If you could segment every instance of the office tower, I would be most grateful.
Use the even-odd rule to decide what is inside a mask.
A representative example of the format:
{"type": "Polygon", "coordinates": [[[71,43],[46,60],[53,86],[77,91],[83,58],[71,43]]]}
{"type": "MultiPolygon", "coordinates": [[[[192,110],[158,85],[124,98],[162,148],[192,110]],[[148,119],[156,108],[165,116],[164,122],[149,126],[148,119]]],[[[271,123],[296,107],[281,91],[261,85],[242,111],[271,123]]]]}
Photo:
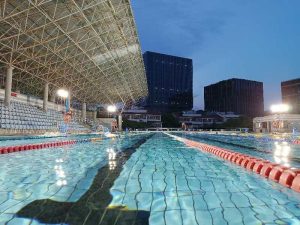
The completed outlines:
{"type": "Polygon", "coordinates": [[[167,112],[172,112],[185,110],[189,110],[193,108],[193,66],[192,59],[174,56],[158,53],[148,51],[143,54],[145,66],[148,85],[149,95],[146,102],[146,106],[150,111],[167,112]]]}
{"type": "Polygon", "coordinates": [[[294,80],[285,81],[281,83],[282,102],[287,104],[290,106],[291,110],[290,112],[293,113],[300,113],[300,79],[292,79],[294,80]]]}
{"type": "Polygon", "coordinates": [[[205,111],[226,112],[233,112],[237,114],[244,115],[252,117],[258,116],[262,116],[264,112],[263,86],[262,82],[240,79],[232,78],[234,79],[224,80],[219,82],[205,87],[204,89],[205,107],[205,111]]]}

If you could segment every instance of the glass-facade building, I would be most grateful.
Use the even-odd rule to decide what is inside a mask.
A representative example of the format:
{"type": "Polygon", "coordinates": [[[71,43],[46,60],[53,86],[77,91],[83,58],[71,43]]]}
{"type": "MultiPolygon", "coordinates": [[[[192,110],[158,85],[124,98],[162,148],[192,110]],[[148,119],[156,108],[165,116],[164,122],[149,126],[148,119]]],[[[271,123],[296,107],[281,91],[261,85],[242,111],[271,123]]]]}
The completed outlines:
{"type": "Polygon", "coordinates": [[[149,94],[146,103],[146,108],[151,111],[162,112],[173,112],[185,110],[189,110],[193,108],[193,64],[192,59],[174,56],[158,53],[148,51],[143,54],[145,66],[148,85],[149,94]]]}
{"type": "Polygon", "coordinates": [[[291,113],[300,113],[300,77],[299,79],[295,79],[287,81],[282,82],[281,84],[282,102],[288,104],[291,108],[291,113]]]}
{"type": "Polygon", "coordinates": [[[261,116],[264,114],[263,82],[240,79],[232,78],[234,79],[225,80],[205,87],[204,90],[205,110],[213,112],[233,112],[240,115],[244,115],[252,117],[261,116]]]}

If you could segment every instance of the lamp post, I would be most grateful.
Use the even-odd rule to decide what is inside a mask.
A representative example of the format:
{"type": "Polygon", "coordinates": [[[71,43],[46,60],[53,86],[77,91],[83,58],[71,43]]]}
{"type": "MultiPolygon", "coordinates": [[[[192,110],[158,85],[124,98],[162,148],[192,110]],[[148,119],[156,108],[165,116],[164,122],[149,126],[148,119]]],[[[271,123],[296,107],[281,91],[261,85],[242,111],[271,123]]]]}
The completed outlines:
{"type": "Polygon", "coordinates": [[[109,105],[107,108],[108,116],[109,118],[109,113],[113,113],[117,111],[117,107],[114,105],[109,105]]]}
{"type": "MultiPolygon", "coordinates": [[[[109,113],[113,113],[117,112],[117,107],[114,105],[109,105],[107,108],[108,113],[108,117],[109,117],[109,113]]],[[[122,117],[121,113],[118,113],[118,123],[117,121],[118,126],[118,130],[121,131],[122,131],[122,117]]]]}
{"type": "Polygon", "coordinates": [[[63,89],[59,89],[58,91],[57,89],[57,94],[59,97],[66,98],[69,96],[69,92],[63,89]]]}
{"type": "MultiPolygon", "coordinates": [[[[68,101],[69,93],[69,92],[63,89],[59,89],[58,91],[57,89],[57,95],[62,99],[63,99],[65,105],[66,101],[67,99],[68,101]]],[[[71,103],[67,102],[68,104],[66,104],[66,112],[68,112],[70,107],[69,106],[69,105],[71,103]]]]}
{"type": "MultiPolygon", "coordinates": [[[[69,96],[69,92],[63,89],[59,89],[58,91],[57,89],[57,94],[62,100],[63,98],[64,103],[67,103],[65,102],[68,98],[69,96]]],[[[66,114],[67,114],[69,110],[69,106],[66,104],[66,113],[63,117],[65,118],[63,118],[66,123],[67,116],[66,118],[66,114]]],[[[62,129],[63,129],[63,132],[67,132],[68,129],[67,126],[64,125],[62,129]]]]}

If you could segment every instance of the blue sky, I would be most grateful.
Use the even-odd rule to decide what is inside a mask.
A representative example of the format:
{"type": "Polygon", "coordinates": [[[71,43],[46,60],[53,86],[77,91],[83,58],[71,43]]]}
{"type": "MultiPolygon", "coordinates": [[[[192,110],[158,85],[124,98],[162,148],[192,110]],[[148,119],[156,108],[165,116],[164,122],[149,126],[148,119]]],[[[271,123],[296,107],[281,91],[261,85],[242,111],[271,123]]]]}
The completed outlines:
{"type": "Polygon", "coordinates": [[[203,108],[203,87],[217,81],[234,77],[257,80],[264,82],[265,109],[269,108],[270,104],[281,102],[280,81],[300,78],[300,0],[294,0],[185,0],[132,0],[133,8],[143,52],[148,50],[192,58],[194,66],[194,108],[199,109],[203,108]]]}

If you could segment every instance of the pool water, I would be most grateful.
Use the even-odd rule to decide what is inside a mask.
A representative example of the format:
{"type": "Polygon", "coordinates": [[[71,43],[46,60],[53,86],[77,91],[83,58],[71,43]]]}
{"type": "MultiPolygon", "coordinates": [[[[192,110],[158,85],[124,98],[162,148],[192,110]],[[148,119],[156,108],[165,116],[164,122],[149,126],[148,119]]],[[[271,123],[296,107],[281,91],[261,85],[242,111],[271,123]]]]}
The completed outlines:
{"type": "Polygon", "coordinates": [[[147,134],[129,136],[113,140],[104,140],[98,143],[79,144],[62,148],[14,153],[0,156],[1,169],[0,174],[0,224],[130,224],[173,225],[246,224],[300,224],[300,194],[217,158],[211,155],[189,147],[163,133],[157,133],[153,135],[147,134]]]}

